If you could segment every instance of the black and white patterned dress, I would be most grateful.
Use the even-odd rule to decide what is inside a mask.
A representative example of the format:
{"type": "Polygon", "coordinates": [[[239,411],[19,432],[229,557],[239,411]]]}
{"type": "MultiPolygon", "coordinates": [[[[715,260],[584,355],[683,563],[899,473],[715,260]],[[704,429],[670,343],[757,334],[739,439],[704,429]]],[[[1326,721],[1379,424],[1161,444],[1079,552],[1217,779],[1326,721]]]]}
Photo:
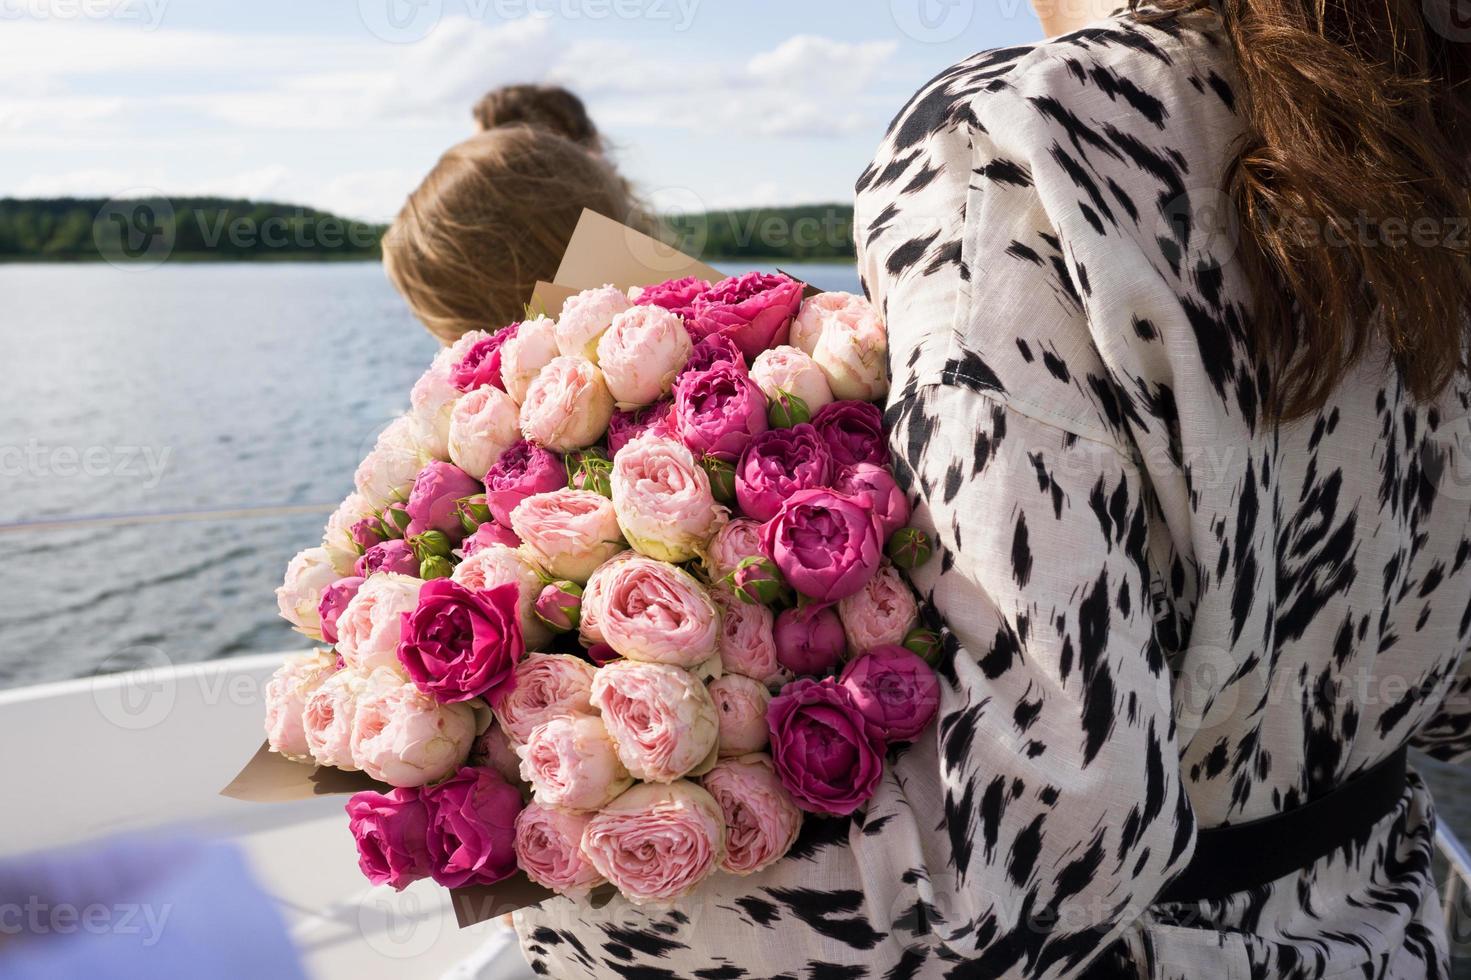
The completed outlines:
{"type": "Polygon", "coordinates": [[[561,900],[516,918],[532,968],[554,977],[826,980],[1085,976],[1102,968],[1150,978],[1445,977],[1446,949],[1430,867],[1433,809],[1419,778],[1369,837],[1263,889],[1201,904],[1157,904],[1159,891],[1189,861],[1196,828],[1257,819],[1310,800],[1410,741],[1446,758],[1471,750],[1471,681],[1457,670],[1471,620],[1471,487],[1461,445],[1471,431],[1465,382],[1432,405],[1415,405],[1381,357],[1369,357],[1317,417],[1277,427],[1260,411],[1267,384],[1242,347],[1249,302],[1219,188],[1239,126],[1229,55],[1209,14],[1152,25],[1125,14],[1039,45],[981,53],[943,72],[903,109],[858,187],[857,224],[864,284],[888,318],[895,383],[887,416],[900,475],[941,549],[912,579],[946,627],[939,724],[895,759],[873,803],[853,820],[810,820],[793,856],[751,878],[718,877],[675,911],[645,913],[618,901],[593,912],[561,900]]]}

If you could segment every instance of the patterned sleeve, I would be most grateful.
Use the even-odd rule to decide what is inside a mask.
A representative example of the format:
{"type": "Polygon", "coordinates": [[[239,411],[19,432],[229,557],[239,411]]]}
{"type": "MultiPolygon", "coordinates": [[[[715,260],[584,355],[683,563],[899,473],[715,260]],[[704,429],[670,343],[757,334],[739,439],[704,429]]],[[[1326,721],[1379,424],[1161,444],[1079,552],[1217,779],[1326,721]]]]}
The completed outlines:
{"type": "Polygon", "coordinates": [[[949,948],[975,960],[975,976],[1062,978],[1078,976],[1153,900],[1191,854],[1195,824],[1179,775],[1170,675],[1155,628],[1156,584],[1150,559],[1156,516],[1148,476],[1131,451],[1126,428],[1106,411],[1112,377],[1094,343],[1081,297],[1086,290],[1034,184],[1034,157],[997,141],[1009,120],[985,105],[1009,82],[986,62],[1003,55],[983,55],[923,90],[894,124],[879,160],[860,182],[861,262],[866,287],[889,319],[895,382],[888,418],[897,474],[915,503],[916,522],[937,535],[937,557],[911,575],[946,638],[937,737],[910,750],[898,768],[911,787],[936,779],[943,809],[924,848],[938,930],[949,948]]]}

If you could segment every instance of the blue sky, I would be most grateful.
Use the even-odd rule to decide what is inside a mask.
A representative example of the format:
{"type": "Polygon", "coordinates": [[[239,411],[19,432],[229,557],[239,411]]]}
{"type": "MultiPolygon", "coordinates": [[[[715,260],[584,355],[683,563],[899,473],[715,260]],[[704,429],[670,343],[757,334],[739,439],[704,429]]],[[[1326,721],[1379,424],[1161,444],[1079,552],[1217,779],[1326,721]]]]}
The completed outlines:
{"type": "Polygon", "coordinates": [[[0,0],[0,196],[183,194],[246,195],[322,207],[359,218],[388,219],[443,149],[471,133],[469,107],[483,90],[510,82],[557,81],[579,92],[612,142],[618,163],[657,207],[677,211],[723,206],[845,200],[894,112],[923,80],[972,51],[1038,38],[1042,29],[1023,0],[247,0],[0,0]]]}

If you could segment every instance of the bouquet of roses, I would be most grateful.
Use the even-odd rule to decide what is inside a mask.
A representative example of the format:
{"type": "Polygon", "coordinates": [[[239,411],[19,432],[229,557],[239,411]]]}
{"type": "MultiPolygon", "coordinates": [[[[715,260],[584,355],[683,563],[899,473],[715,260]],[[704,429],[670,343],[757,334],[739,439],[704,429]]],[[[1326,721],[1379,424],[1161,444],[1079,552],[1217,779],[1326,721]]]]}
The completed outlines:
{"type": "Polygon", "coordinates": [[[887,745],[917,738],[937,708],[933,634],[917,627],[917,602],[898,570],[927,560],[930,549],[890,471],[879,407],[887,386],[885,325],[866,299],[845,293],[812,293],[786,275],[752,273],[713,283],[691,277],[626,291],[607,285],[570,296],[555,319],[538,315],[494,332],[472,332],[441,353],[412,390],[411,410],[388,427],[356,472],[356,489],[329,519],[322,544],[293,558],[278,596],[281,615],[326,648],[288,660],[268,684],[266,727],[270,749],[289,759],[364,773],[383,786],[355,794],[346,806],[366,877],[399,888],[426,876],[447,887],[494,884],[519,872],[554,892],[579,897],[608,882],[634,903],[673,901],[715,871],[748,875],[783,857],[797,837],[803,814],[847,815],[870,799],[882,774],[887,745]]]}

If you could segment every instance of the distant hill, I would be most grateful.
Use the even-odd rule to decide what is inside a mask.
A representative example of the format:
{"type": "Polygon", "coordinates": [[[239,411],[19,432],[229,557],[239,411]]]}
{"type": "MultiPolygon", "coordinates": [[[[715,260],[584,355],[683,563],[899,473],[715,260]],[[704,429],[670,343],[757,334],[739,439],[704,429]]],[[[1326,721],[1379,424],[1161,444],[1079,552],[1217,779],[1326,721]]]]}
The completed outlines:
{"type": "MultiPolygon", "coordinates": [[[[314,209],[278,203],[216,198],[165,198],[118,200],[71,198],[43,199],[0,198],[0,261],[106,261],[121,262],[298,260],[377,260],[386,226],[348,219],[314,209]]],[[[835,204],[777,208],[737,209],[665,217],[675,245],[704,259],[816,260],[845,259],[853,257],[852,206],[835,204]]]]}

